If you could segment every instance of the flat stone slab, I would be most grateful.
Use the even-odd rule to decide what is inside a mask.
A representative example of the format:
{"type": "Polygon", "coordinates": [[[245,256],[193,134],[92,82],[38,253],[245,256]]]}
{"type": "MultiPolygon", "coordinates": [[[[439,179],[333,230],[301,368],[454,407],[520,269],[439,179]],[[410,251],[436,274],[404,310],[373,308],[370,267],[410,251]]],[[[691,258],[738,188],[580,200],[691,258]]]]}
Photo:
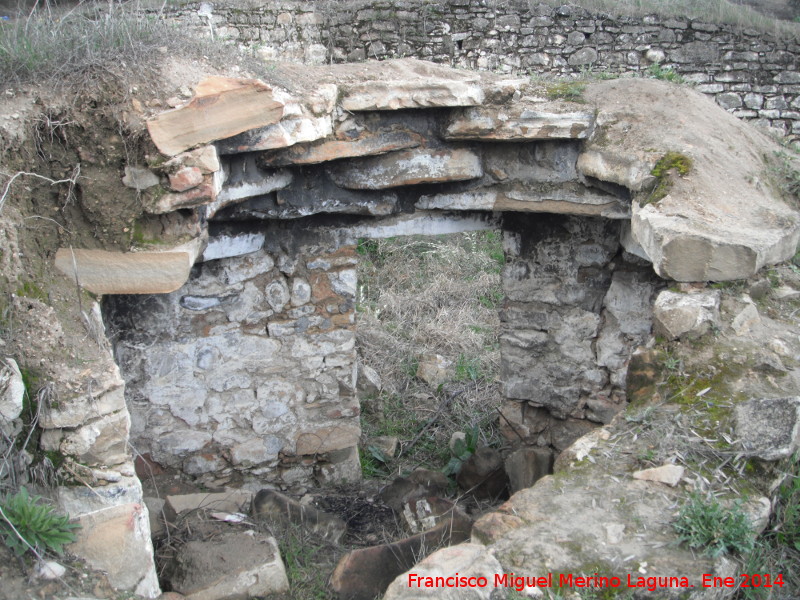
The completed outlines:
{"type": "Polygon", "coordinates": [[[330,71],[334,74],[343,74],[348,80],[341,84],[342,91],[341,106],[346,110],[355,111],[395,110],[409,108],[470,106],[481,104],[484,100],[484,94],[478,73],[462,71],[416,59],[399,59],[390,61],[333,67],[330,71]]]}
{"type": "Polygon", "coordinates": [[[451,148],[433,149],[427,148],[408,150],[331,165],[328,170],[332,179],[338,186],[349,189],[366,190],[375,190],[419,184],[469,180],[481,177],[483,173],[480,157],[470,150],[461,148],[451,148]]]}
{"type": "Polygon", "coordinates": [[[691,88],[653,80],[622,79],[589,84],[583,95],[587,102],[598,109],[597,125],[577,166],[584,175],[627,187],[635,193],[630,233],[649,258],[659,276],[680,281],[721,281],[749,277],[765,265],[785,260],[795,254],[800,235],[800,214],[784,203],[772,186],[764,183],[769,177],[764,159],[780,149],[767,135],[720,109],[713,101],[691,88]],[[656,182],[651,170],[669,152],[691,159],[691,168],[681,176],[673,171],[663,175],[666,184],[658,198],[651,195],[656,182]]]}
{"type": "Polygon", "coordinates": [[[275,169],[263,170],[257,164],[256,155],[252,154],[230,156],[222,165],[224,182],[214,201],[205,207],[206,218],[210,218],[227,206],[255,197],[262,196],[287,187],[292,183],[294,176],[292,172],[286,169],[275,169]]]}
{"type": "Polygon", "coordinates": [[[599,216],[616,219],[630,219],[630,202],[575,183],[555,184],[539,183],[537,184],[499,185],[467,191],[422,196],[415,206],[419,209],[428,210],[508,211],[564,214],[590,216],[599,216]]]}
{"type": "Polygon", "coordinates": [[[191,541],[182,546],[176,560],[176,571],[170,580],[174,590],[184,595],[187,600],[222,600],[234,598],[254,598],[288,591],[289,584],[277,544],[273,537],[257,533],[252,535],[242,532],[224,533],[206,541],[191,541]]]}
{"type": "Polygon", "coordinates": [[[198,256],[201,243],[199,239],[168,251],[158,252],[147,251],[126,253],[89,249],[74,249],[62,248],[57,251],[54,266],[72,281],[76,281],[84,288],[95,294],[151,294],[168,293],[179,289],[188,279],[191,267],[198,256]]]}
{"type": "Polygon", "coordinates": [[[250,130],[229,138],[220,140],[216,144],[218,151],[221,155],[285,148],[301,142],[308,142],[325,138],[332,134],[332,126],[331,117],[327,115],[320,117],[301,117],[287,118],[270,126],[250,130]]]}
{"type": "Polygon", "coordinates": [[[199,510],[210,510],[229,513],[244,512],[248,510],[254,494],[247,490],[233,490],[228,492],[183,494],[166,496],[165,500],[164,511],[167,520],[174,523],[176,519],[187,512],[199,510]]]}
{"type": "Polygon", "coordinates": [[[555,113],[543,111],[538,107],[519,103],[501,107],[474,107],[463,109],[455,113],[444,132],[445,139],[513,141],[558,139],[584,139],[588,137],[593,127],[595,118],[592,112],[555,113]]]}
{"type": "Polygon", "coordinates": [[[308,144],[298,144],[284,150],[262,153],[258,163],[265,167],[313,164],[346,158],[352,158],[384,154],[390,152],[416,147],[420,145],[422,141],[421,136],[413,132],[398,130],[362,132],[352,138],[329,140],[308,144]]]}
{"type": "Polygon", "coordinates": [[[284,116],[285,94],[258,80],[237,79],[218,77],[210,77],[201,81],[195,89],[195,95],[189,103],[179,108],[159,114],[147,121],[147,127],[153,141],[161,152],[172,157],[195,146],[230,137],[251,129],[267,126],[277,122],[284,116]]]}

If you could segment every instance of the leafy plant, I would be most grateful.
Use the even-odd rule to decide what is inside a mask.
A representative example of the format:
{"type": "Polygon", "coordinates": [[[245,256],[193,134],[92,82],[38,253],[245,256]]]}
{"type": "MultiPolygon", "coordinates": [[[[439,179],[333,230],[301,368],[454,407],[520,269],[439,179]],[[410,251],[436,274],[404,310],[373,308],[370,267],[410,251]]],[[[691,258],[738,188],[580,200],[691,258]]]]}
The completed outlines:
{"type": "Polygon", "coordinates": [[[683,506],[673,526],[681,541],[686,542],[690,548],[699,549],[705,554],[713,558],[729,553],[737,553],[746,554],[754,548],[754,540],[749,519],[738,500],[731,508],[726,508],[715,498],[703,499],[700,494],[694,493],[683,506]]]}
{"type": "Polygon", "coordinates": [[[15,495],[6,498],[0,507],[2,511],[2,521],[0,521],[0,531],[5,543],[17,556],[21,556],[32,548],[36,552],[51,551],[61,555],[64,545],[75,541],[76,537],[72,531],[80,526],[70,523],[67,516],[56,514],[51,506],[41,503],[41,498],[37,496],[30,496],[25,488],[21,488],[15,495]]]}
{"type": "Polygon", "coordinates": [[[583,102],[582,95],[588,84],[577,81],[563,81],[554,83],[548,84],[545,91],[548,99],[553,100],[561,99],[573,102],[583,102]]]}
{"type": "Polygon", "coordinates": [[[469,459],[476,451],[480,433],[478,426],[473,426],[469,431],[465,432],[465,439],[457,438],[454,443],[452,450],[453,455],[448,463],[443,470],[443,473],[448,476],[456,475],[460,470],[465,461],[469,459]]]}
{"type": "Polygon", "coordinates": [[[676,83],[683,83],[684,79],[680,74],[670,67],[665,68],[658,64],[652,64],[647,70],[649,77],[665,81],[676,83]]]}

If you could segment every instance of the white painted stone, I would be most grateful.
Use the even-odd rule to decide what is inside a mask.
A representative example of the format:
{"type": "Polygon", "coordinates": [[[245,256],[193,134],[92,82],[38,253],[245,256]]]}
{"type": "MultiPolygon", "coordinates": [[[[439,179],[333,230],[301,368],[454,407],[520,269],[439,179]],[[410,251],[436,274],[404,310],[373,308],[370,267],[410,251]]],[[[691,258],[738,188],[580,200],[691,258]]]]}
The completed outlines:
{"type": "Polygon", "coordinates": [[[256,252],[262,248],[266,236],[262,233],[239,233],[241,234],[223,235],[215,236],[210,238],[201,258],[202,261],[207,261],[240,256],[256,252]]]}

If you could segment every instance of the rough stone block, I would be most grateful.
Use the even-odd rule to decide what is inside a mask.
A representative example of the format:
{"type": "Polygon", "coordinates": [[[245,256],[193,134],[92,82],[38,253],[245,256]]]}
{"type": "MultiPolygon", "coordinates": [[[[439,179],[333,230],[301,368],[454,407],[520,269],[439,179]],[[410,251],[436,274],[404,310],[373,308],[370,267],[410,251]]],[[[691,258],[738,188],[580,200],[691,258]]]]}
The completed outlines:
{"type": "Polygon", "coordinates": [[[335,183],[343,188],[362,190],[374,190],[411,185],[452,181],[460,181],[478,178],[483,175],[480,157],[468,149],[442,148],[444,149],[415,149],[396,152],[386,155],[355,160],[329,167],[330,176],[335,183]]]}
{"type": "Polygon", "coordinates": [[[256,129],[251,129],[233,137],[219,141],[216,145],[221,155],[285,148],[299,143],[315,141],[330,136],[332,132],[332,126],[331,117],[326,115],[321,117],[291,117],[269,126],[256,129]]]}
{"type": "Polygon", "coordinates": [[[0,429],[8,435],[11,435],[11,422],[19,417],[23,408],[23,399],[25,392],[25,387],[21,373],[15,360],[10,357],[0,361],[0,429]]]}
{"type": "Polygon", "coordinates": [[[275,538],[261,534],[248,535],[242,531],[223,534],[206,541],[190,541],[182,547],[176,559],[176,570],[170,581],[174,589],[185,596],[187,600],[224,600],[236,598],[253,598],[286,592],[290,586],[275,538]]]}
{"type": "Polygon", "coordinates": [[[509,490],[511,494],[531,486],[541,478],[552,472],[553,454],[548,448],[519,448],[505,459],[505,469],[509,478],[509,490]]]}
{"type": "Polygon", "coordinates": [[[312,455],[357,446],[360,435],[360,428],[357,422],[346,422],[339,425],[333,425],[319,428],[313,431],[308,431],[299,433],[296,440],[296,455],[312,455]]]}
{"type": "Polygon", "coordinates": [[[552,113],[543,111],[538,108],[521,104],[514,104],[508,107],[499,108],[489,107],[477,107],[464,109],[454,114],[446,128],[444,135],[445,139],[466,139],[511,141],[516,140],[566,139],[584,139],[588,137],[594,124],[594,116],[592,112],[552,113]]]}
{"type": "Polygon", "coordinates": [[[683,337],[694,338],[704,335],[712,326],[718,325],[719,316],[720,293],[716,290],[685,294],[666,290],[660,293],[656,299],[653,310],[654,330],[656,334],[665,336],[669,341],[683,337]]]}
{"type": "Polygon", "coordinates": [[[113,414],[106,415],[73,429],[68,430],[62,429],[46,430],[42,433],[41,444],[44,449],[60,452],[65,455],[72,457],[81,464],[92,466],[110,466],[122,464],[129,460],[127,443],[130,426],[130,418],[127,411],[121,411],[113,414]]]}
{"type": "Polygon", "coordinates": [[[151,137],[160,151],[170,157],[195,146],[230,137],[245,131],[275,123],[283,117],[285,100],[269,86],[258,80],[235,79],[218,77],[205,78],[197,85],[193,99],[185,106],[159,114],[147,121],[147,127],[151,137]]]}
{"type": "Polygon", "coordinates": [[[84,559],[92,567],[105,572],[112,587],[118,590],[130,591],[147,598],[156,598],[160,593],[153,557],[153,548],[150,536],[148,512],[144,505],[135,503],[111,507],[82,515],[77,521],[81,528],[74,530],[78,541],[66,547],[67,551],[84,559]]]}
{"type": "Polygon", "coordinates": [[[778,460],[793,455],[800,446],[800,397],[788,397],[784,398],[773,398],[753,399],[735,407],[736,430],[738,444],[747,455],[770,461],[778,460]]]}
{"type": "Polygon", "coordinates": [[[414,566],[413,570],[400,575],[391,583],[383,596],[384,600],[415,600],[429,598],[448,600],[490,600],[494,595],[497,588],[494,587],[495,575],[500,576],[505,572],[501,564],[489,552],[484,545],[465,543],[438,550],[414,566]],[[491,584],[484,588],[430,588],[409,586],[409,576],[412,572],[419,577],[447,577],[455,573],[463,577],[485,577],[491,584]]]}

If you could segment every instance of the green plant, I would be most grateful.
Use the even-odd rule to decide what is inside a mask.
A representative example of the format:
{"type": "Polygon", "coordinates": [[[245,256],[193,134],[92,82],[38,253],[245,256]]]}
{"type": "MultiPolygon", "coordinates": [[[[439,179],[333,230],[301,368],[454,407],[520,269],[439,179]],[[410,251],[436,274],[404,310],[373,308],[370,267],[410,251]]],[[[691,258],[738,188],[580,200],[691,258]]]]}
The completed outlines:
{"type": "Polygon", "coordinates": [[[652,64],[647,70],[648,76],[655,79],[677,83],[683,83],[684,81],[683,77],[673,69],[669,67],[665,68],[658,64],[652,64]]]}
{"type": "Polygon", "coordinates": [[[790,153],[783,151],[776,151],[771,158],[767,158],[768,168],[768,172],[772,177],[781,193],[796,204],[800,204],[800,170],[798,166],[796,158],[790,153]]]}
{"type": "Polygon", "coordinates": [[[388,466],[390,459],[386,454],[374,445],[369,445],[365,450],[360,451],[360,462],[362,473],[366,478],[376,478],[385,477],[388,473],[388,466]]]}
{"type": "Polygon", "coordinates": [[[480,432],[478,426],[474,426],[466,432],[464,439],[458,438],[454,442],[452,450],[452,456],[442,472],[448,476],[454,476],[460,471],[463,464],[467,460],[475,453],[480,436],[480,432]]]}
{"type": "Polygon", "coordinates": [[[21,556],[29,550],[39,553],[51,551],[61,555],[64,545],[75,541],[76,537],[72,531],[80,526],[70,523],[67,516],[56,514],[51,506],[41,503],[41,498],[37,496],[30,496],[25,488],[21,488],[15,495],[6,498],[0,505],[0,531],[5,543],[17,556],[21,556]]]}
{"type": "Polygon", "coordinates": [[[639,204],[643,206],[652,202],[657,202],[665,197],[669,192],[673,184],[673,177],[677,176],[682,177],[690,173],[693,167],[693,162],[691,158],[681,153],[669,151],[659,160],[651,171],[651,173],[656,179],[656,183],[654,189],[639,204]]]}
{"type": "Polygon", "coordinates": [[[754,538],[749,519],[738,500],[728,509],[713,497],[703,498],[699,493],[693,493],[681,509],[675,523],[674,528],[680,539],[693,549],[700,549],[705,555],[715,558],[727,553],[737,553],[746,554],[754,548],[754,538]]]}
{"type": "Polygon", "coordinates": [[[476,381],[484,376],[480,363],[480,359],[476,357],[469,357],[462,353],[459,356],[455,366],[455,381],[476,381]]]}
{"type": "Polygon", "coordinates": [[[560,99],[575,102],[583,102],[582,95],[588,84],[580,81],[562,81],[553,83],[546,84],[545,90],[547,98],[551,100],[556,100],[560,99]]]}

